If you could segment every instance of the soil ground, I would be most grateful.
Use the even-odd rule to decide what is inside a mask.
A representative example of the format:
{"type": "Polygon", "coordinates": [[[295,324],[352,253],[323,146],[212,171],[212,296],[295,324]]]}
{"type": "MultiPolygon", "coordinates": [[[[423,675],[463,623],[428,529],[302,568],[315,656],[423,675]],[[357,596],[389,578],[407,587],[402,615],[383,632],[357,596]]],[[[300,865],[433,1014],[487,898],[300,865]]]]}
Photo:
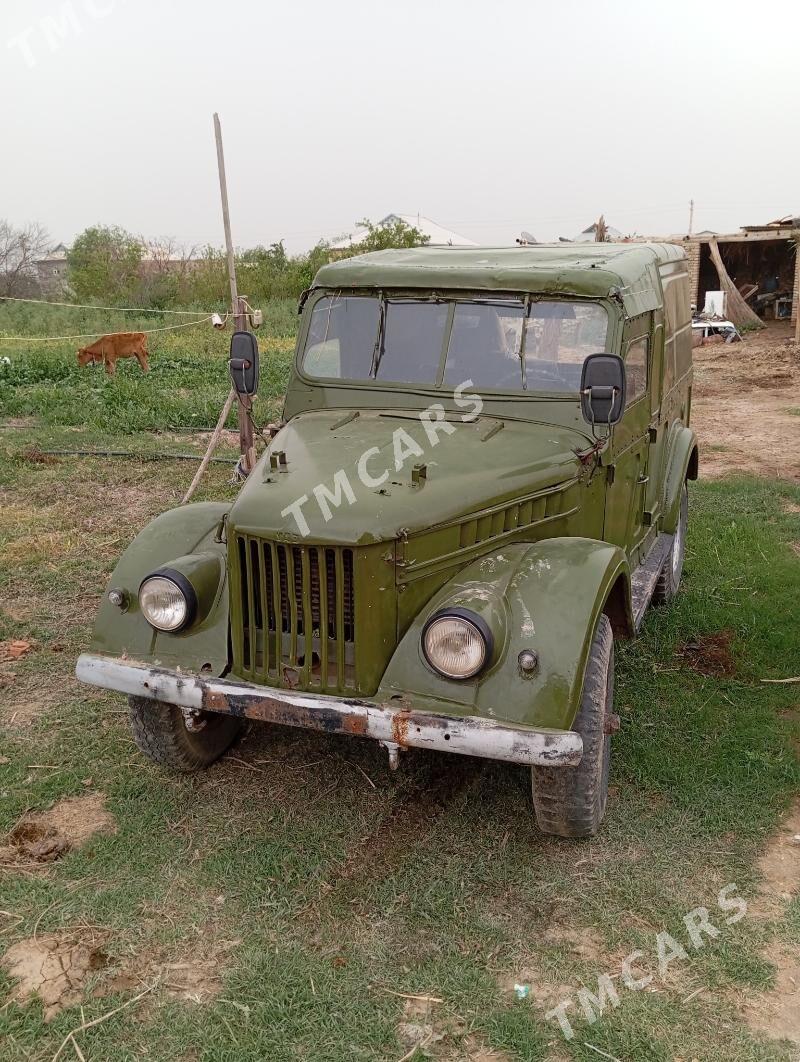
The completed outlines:
{"type": "Polygon", "coordinates": [[[701,475],[706,478],[742,473],[800,481],[800,349],[794,339],[794,326],[776,322],[759,332],[746,333],[742,343],[704,345],[694,349],[695,380],[692,399],[692,422],[701,443],[701,475]]]}

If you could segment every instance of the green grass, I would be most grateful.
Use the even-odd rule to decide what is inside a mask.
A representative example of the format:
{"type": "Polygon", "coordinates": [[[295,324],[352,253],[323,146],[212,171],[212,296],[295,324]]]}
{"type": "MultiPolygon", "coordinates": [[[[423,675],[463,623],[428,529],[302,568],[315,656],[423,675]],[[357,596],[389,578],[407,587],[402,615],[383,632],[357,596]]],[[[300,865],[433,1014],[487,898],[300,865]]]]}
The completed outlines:
{"type": "MultiPolygon", "coordinates": [[[[599,837],[579,845],[541,836],[534,825],[525,770],[476,760],[409,753],[397,774],[388,773],[385,752],[372,743],[255,725],[223,761],[196,777],[168,775],[144,761],[131,742],[122,698],[80,686],[70,677],[76,655],[85,647],[99,594],[119,552],[149,518],[178,501],[194,470],[189,462],[62,458],[48,464],[31,458],[31,447],[202,451],[202,441],[172,428],[213,421],[226,391],[224,338],[211,333],[195,346],[154,347],[153,372],[143,379],[135,366],[123,365],[112,383],[69,362],[68,351],[26,352],[0,387],[2,414],[36,421],[0,431],[0,639],[27,638],[34,649],[16,663],[0,663],[0,838],[27,812],[88,791],[104,792],[118,827],[35,874],[0,870],[0,952],[18,940],[68,929],[100,934],[109,965],[94,976],[100,990],[121,969],[131,974],[126,987],[67,1009],[45,1024],[40,1005],[5,1004],[13,982],[0,973],[0,1059],[49,1062],[68,1031],[121,1005],[158,980],[156,967],[200,957],[216,964],[223,983],[218,997],[200,1004],[172,999],[165,985],[77,1038],[87,1060],[398,1060],[410,1050],[400,1023],[428,1022],[439,1036],[427,1049],[433,1059],[464,1059],[491,1047],[501,1060],[598,1060],[590,1045],[621,1060],[789,1060],[790,1048],[748,1031],[735,1003],[770,990],[774,969],[763,953],[770,940],[797,941],[799,903],[725,928],[716,909],[717,890],[733,881],[750,900],[759,894],[758,855],[797,790],[798,689],[760,681],[800,674],[796,613],[800,575],[790,543],[799,539],[798,487],[754,479],[693,485],[684,589],[672,605],[651,613],[638,640],[618,647],[616,703],[623,727],[615,738],[608,818],[599,837]],[[651,961],[656,933],[667,929],[688,947],[682,916],[699,905],[707,906],[722,936],[682,963],[656,993],[620,991],[621,1005],[592,1026],[575,1020],[576,1038],[567,1044],[539,1004],[507,990],[519,978],[551,989],[591,986],[636,947],[651,961]],[[710,676],[688,668],[683,646],[721,631],[731,631],[732,674],[710,676]],[[394,992],[441,998],[429,1017],[404,1016],[404,1000],[394,992]],[[568,931],[586,935],[593,950],[579,953],[568,931]]],[[[292,339],[273,323],[261,340],[269,361],[265,407],[281,394],[292,339]]],[[[233,496],[226,465],[215,465],[198,497],[233,496]]]]}
{"type": "MultiPolygon", "coordinates": [[[[76,349],[92,340],[33,343],[2,341],[5,335],[72,335],[90,331],[148,329],[179,323],[184,319],[158,314],[141,315],[35,307],[24,304],[0,303],[0,357],[9,358],[9,364],[0,362],[0,408],[7,417],[35,416],[46,425],[80,425],[107,432],[126,433],[215,424],[230,385],[226,362],[231,330],[216,332],[208,323],[175,331],[156,333],[149,337],[151,372],[143,374],[133,358],[118,362],[115,378],[109,379],[100,366],[78,367],[76,349]]],[[[265,308],[265,324],[258,334],[263,360],[261,388],[255,411],[257,423],[266,422],[277,415],[293,349],[297,320],[292,300],[278,300],[265,308]]]]}

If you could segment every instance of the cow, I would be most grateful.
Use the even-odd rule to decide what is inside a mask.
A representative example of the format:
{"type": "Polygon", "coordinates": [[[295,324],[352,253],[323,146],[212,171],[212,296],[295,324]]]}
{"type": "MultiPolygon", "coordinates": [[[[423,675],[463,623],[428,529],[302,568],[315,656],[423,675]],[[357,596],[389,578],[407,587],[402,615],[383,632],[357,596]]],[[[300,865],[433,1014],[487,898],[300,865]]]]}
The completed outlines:
{"type": "Polygon", "coordinates": [[[105,335],[89,345],[79,349],[77,353],[78,364],[82,367],[92,362],[104,364],[106,373],[110,375],[114,374],[117,360],[119,358],[135,356],[143,372],[149,372],[146,332],[129,332],[105,335]]]}

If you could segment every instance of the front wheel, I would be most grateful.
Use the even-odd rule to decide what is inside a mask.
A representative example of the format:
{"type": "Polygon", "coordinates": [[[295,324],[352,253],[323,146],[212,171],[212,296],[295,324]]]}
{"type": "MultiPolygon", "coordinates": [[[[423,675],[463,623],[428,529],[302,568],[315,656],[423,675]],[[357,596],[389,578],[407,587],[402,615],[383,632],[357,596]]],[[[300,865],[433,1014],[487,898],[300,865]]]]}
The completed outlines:
{"type": "Polygon", "coordinates": [[[223,755],[239,734],[242,722],[236,717],[213,712],[197,712],[186,716],[180,707],[173,704],[153,699],[131,696],[129,700],[129,721],[134,739],[139,749],[154,763],[177,771],[192,772],[206,767],[223,755]]]}
{"type": "Polygon", "coordinates": [[[614,686],[614,643],[611,625],[607,615],[601,615],[596,627],[586,668],[580,707],[573,728],[583,738],[583,756],[578,767],[532,767],[532,794],[537,823],[542,832],[572,838],[590,837],[596,834],[604,817],[607,803],[614,686]]]}
{"type": "Polygon", "coordinates": [[[666,559],[653,592],[652,600],[654,604],[660,604],[667,603],[675,597],[679,589],[684,564],[687,526],[688,526],[688,488],[684,482],[681,495],[679,518],[670,551],[666,559]]]}

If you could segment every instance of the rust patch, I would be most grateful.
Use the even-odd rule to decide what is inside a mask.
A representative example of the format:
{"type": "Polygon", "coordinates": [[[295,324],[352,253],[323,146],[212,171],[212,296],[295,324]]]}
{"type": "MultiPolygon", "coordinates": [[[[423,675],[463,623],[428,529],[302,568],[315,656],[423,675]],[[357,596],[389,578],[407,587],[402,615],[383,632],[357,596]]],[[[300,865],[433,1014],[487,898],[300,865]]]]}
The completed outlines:
{"type": "Polygon", "coordinates": [[[349,714],[342,717],[342,729],[345,733],[356,736],[365,736],[367,732],[367,717],[355,714],[349,714]]]}
{"type": "Polygon", "coordinates": [[[681,657],[689,668],[708,676],[721,676],[735,674],[736,668],[731,651],[731,644],[735,634],[730,628],[712,634],[702,635],[688,641],[677,651],[676,656],[681,657]]]}
{"type": "Polygon", "coordinates": [[[392,718],[391,726],[392,730],[392,738],[400,746],[407,746],[407,741],[410,722],[410,713],[403,711],[396,713],[392,718]]]}

